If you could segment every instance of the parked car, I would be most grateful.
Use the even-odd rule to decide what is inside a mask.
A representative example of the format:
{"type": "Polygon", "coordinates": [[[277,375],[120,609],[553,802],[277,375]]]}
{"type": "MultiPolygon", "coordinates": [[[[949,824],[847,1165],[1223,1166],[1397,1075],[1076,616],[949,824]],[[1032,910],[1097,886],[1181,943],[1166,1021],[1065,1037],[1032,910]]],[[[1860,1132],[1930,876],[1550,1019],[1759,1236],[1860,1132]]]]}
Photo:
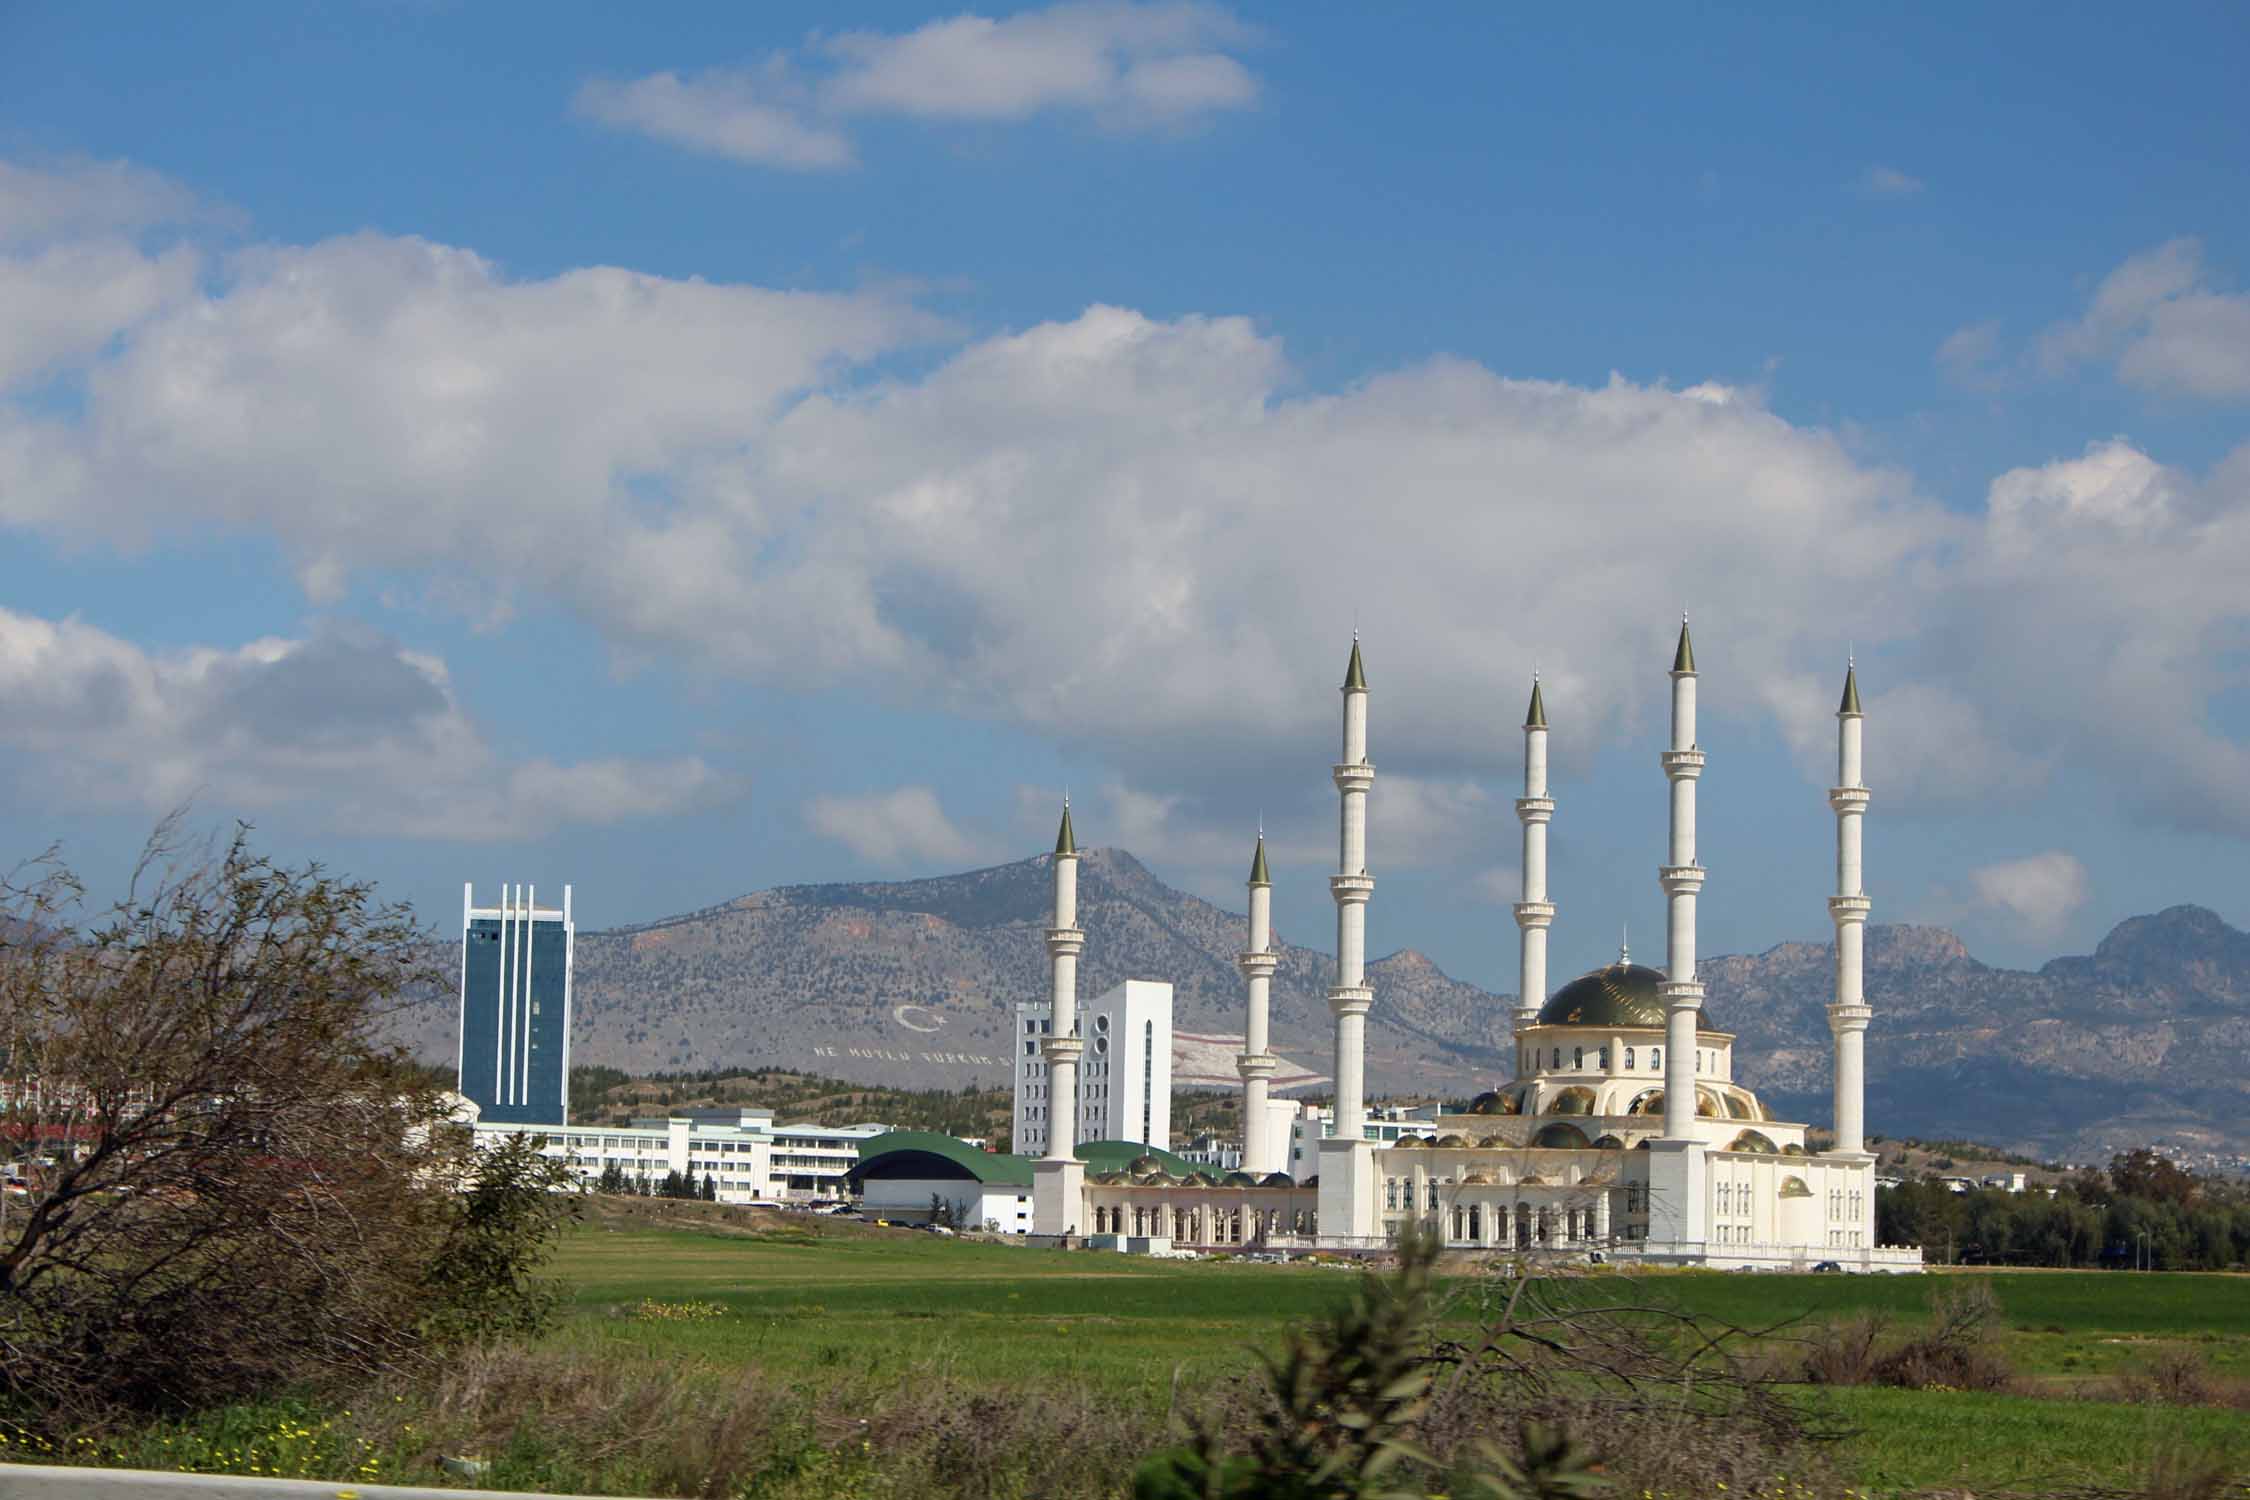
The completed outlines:
{"type": "Polygon", "coordinates": [[[1811,1269],[1814,1274],[1829,1273],[1841,1273],[1843,1269],[1839,1263],[1833,1260],[1827,1260],[1815,1264],[1811,1269]]]}

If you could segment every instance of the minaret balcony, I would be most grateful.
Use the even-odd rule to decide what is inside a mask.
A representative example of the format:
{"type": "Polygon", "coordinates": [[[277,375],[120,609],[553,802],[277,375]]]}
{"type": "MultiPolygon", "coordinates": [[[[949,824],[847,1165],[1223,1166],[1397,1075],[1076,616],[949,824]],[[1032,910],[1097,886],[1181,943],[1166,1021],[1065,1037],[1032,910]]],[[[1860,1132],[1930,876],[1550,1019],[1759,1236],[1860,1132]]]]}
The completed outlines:
{"type": "Polygon", "coordinates": [[[1340,763],[1332,767],[1332,776],[1338,791],[1346,793],[1365,793],[1370,789],[1375,778],[1375,768],[1372,762],[1364,759],[1355,763],[1340,763]]]}
{"type": "Polygon", "coordinates": [[[1699,865],[1663,866],[1659,868],[1660,884],[1669,895],[1694,895],[1700,891],[1707,877],[1707,871],[1699,865]]]}
{"type": "Polygon", "coordinates": [[[1661,753],[1660,762],[1667,776],[1674,780],[1693,780],[1699,778],[1705,765],[1705,753],[1696,749],[1682,750],[1668,750],[1661,753]]]}
{"type": "Polygon", "coordinates": [[[1863,1003],[1832,1003],[1826,1008],[1832,1033],[1839,1034],[1851,1031],[1864,1031],[1868,1029],[1872,1016],[1872,1007],[1863,1003]]]}
{"type": "Polygon", "coordinates": [[[1704,997],[1704,986],[1694,981],[1667,981],[1658,986],[1658,993],[1669,1014],[1685,1010],[1699,1013],[1704,997]]]}
{"type": "Polygon", "coordinates": [[[1517,925],[1523,929],[1544,929],[1552,925],[1556,910],[1554,903],[1543,901],[1516,902],[1513,909],[1517,925]]]}
{"type": "Polygon", "coordinates": [[[1082,951],[1086,940],[1084,930],[1076,927],[1047,929],[1045,934],[1046,944],[1051,957],[1076,956],[1082,951]]]}
{"type": "Polygon", "coordinates": [[[1279,1060],[1273,1053],[1267,1052],[1254,1054],[1247,1053],[1238,1055],[1235,1061],[1238,1075],[1246,1081],[1256,1078],[1269,1078],[1277,1072],[1279,1060]]]}
{"type": "Polygon", "coordinates": [[[1828,797],[1833,810],[1840,815],[1854,815],[1863,814],[1871,798],[1871,791],[1867,787],[1834,787],[1829,790],[1828,797]]]}
{"type": "Polygon", "coordinates": [[[1828,907],[1833,920],[1838,926],[1850,923],[1864,923],[1871,910],[1871,899],[1864,895],[1839,895],[1828,898],[1828,907]]]}
{"type": "Polygon", "coordinates": [[[1247,979],[1259,979],[1270,978],[1279,965],[1280,957],[1278,953],[1269,950],[1261,952],[1245,952],[1238,954],[1236,962],[1239,970],[1247,979]]]}
{"type": "Polygon", "coordinates": [[[1328,990],[1327,997],[1332,1013],[1339,1018],[1348,1015],[1365,1016],[1371,1008],[1373,997],[1372,989],[1364,986],[1334,986],[1328,990]]]}
{"type": "Polygon", "coordinates": [[[1554,799],[1546,797],[1524,797],[1516,799],[1514,806],[1519,819],[1526,824],[1543,824],[1551,821],[1556,805],[1554,799]]]}
{"type": "Polygon", "coordinates": [[[1081,1037],[1065,1035],[1051,1035],[1043,1038],[1042,1049],[1043,1055],[1050,1065],[1066,1064],[1075,1065],[1083,1054],[1086,1044],[1081,1037]]]}
{"type": "Polygon", "coordinates": [[[1350,904],[1365,904],[1370,900],[1375,884],[1374,878],[1363,871],[1357,874],[1336,874],[1329,878],[1333,898],[1339,905],[1350,904]]]}

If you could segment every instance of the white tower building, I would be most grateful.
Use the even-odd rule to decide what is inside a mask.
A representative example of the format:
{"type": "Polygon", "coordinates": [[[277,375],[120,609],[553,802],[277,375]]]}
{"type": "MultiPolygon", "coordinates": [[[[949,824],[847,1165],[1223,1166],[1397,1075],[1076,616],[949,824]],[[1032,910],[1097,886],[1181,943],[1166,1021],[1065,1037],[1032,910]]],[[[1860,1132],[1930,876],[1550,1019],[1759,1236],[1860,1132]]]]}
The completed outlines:
{"type": "Polygon", "coordinates": [[[1827,1011],[1835,1045],[1834,1079],[1835,1154],[1864,1155],[1864,1038],[1872,1013],[1863,995],[1863,934],[1871,903],[1863,888],[1862,821],[1871,795],[1862,778],[1862,714],[1854,664],[1850,663],[1837,715],[1839,726],[1838,784],[1830,789],[1829,800],[1837,820],[1837,889],[1828,906],[1836,929],[1834,999],[1827,1011]]]}
{"type": "Polygon", "coordinates": [[[1341,758],[1331,774],[1340,796],[1339,869],[1329,882],[1337,908],[1337,957],[1335,981],[1327,996],[1336,1022],[1335,1065],[1336,1095],[1334,1137],[1322,1143],[1319,1212],[1323,1236],[1371,1239],[1376,1232],[1373,1153],[1365,1137],[1364,1067],[1366,1018],[1373,996],[1365,984],[1365,910],[1375,884],[1366,867],[1366,803],[1375,773],[1367,753],[1367,686],[1356,632],[1344,682],[1341,758]]]}
{"type": "MultiPolygon", "coordinates": [[[[1104,1141],[1131,1141],[1169,1150],[1173,1051],[1173,987],[1170,983],[1127,979],[1081,1004],[1075,1021],[1086,1050],[1077,1062],[1075,1146],[1104,1141]]],[[[1015,1009],[1020,1046],[1015,1062],[1013,1153],[1045,1157],[1050,1147],[1051,1110],[1067,1108],[1070,1101],[1050,1098],[1050,1067],[1040,1054],[1044,1039],[1054,1034],[1051,1001],[1020,1002],[1015,1009]]]]}
{"type": "Polygon", "coordinates": [[[1548,793],[1547,725],[1540,682],[1536,672],[1524,729],[1524,793],[1514,806],[1522,824],[1521,899],[1513,909],[1520,936],[1519,991],[1515,1017],[1518,1027],[1534,1024],[1547,996],[1547,941],[1555,910],[1547,891],[1547,828],[1555,807],[1548,793]]]}
{"type": "Polygon", "coordinates": [[[1077,1233],[1083,1182],[1083,1165],[1076,1157],[1078,1066],[1085,1045],[1076,1028],[1076,963],[1084,945],[1084,934],[1076,922],[1076,881],[1078,858],[1067,798],[1053,856],[1053,912],[1046,938],[1052,970],[1051,1032],[1043,1038],[1050,1097],[1047,1152],[1034,1168],[1034,1231],[1044,1234],[1077,1233]]]}
{"type": "Polygon", "coordinates": [[[1237,1070],[1243,1082],[1243,1169],[1261,1175],[1284,1169],[1289,1144],[1285,1139],[1275,1142],[1269,1107],[1270,1082],[1279,1062],[1269,1048],[1269,1011],[1270,981],[1280,959],[1271,949],[1271,883],[1261,828],[1248,880],[1247,944],[1237,961],[1245,980],[1246,1019],[1244,1051],[1237,1059],[1237,1070]]]}
{"type": "Polygon", "coordinates": [[[1658,872],[1668,899],[1666,981],[1660,988],[1666,1024],[1662,1137],[1651,1143],[1650,1239],[1659,1241],[1700,1242],[1705,1236],[1703,1143],[1695,1138],[1698,1035],[1703,989],[1696,979],[1696,905],[1706,875],[1696,857],[1696,784],[1706,762],[1696,736],[1697,673],[1687,621],[1684,615],[1672,669],[1671,745],[1660,758],[1670,785],[1670,831],[1668,857],[1658,872]]]}

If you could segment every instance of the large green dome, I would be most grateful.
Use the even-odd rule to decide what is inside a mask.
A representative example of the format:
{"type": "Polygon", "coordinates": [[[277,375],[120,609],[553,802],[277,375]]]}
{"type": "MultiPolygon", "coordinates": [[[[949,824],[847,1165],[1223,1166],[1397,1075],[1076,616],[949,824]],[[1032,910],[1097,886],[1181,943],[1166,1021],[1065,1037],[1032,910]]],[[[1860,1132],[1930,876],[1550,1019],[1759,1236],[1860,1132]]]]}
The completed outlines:
{"type": "MultiPolygon", "coordinates": [[[[1539,1013],[1538,1024],[1663,1030],[1667,1021],[1659,987],[1668,981],[1666,974],[1654,968],[1620,961],[1580,976],[1556,991],[1539,1013]]],[[[1707,1007],[1699,1021],[1699,1031],[1715,1029],[1707,1007]]]]}

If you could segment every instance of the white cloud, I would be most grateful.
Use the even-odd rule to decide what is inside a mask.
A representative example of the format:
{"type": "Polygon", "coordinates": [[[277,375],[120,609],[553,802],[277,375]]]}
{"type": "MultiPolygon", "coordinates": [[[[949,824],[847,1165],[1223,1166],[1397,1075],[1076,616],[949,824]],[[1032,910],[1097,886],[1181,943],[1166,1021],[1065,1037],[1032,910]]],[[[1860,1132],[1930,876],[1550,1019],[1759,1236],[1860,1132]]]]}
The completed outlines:
{"type": "Polygon", "coordinates": [[[1784,421],[1746,386],[1518,381],[1460,359],[1420,360],[1337,390],[1305,390],[1282,345],[1239,317],[1152,318],[1115,306],[963,343],[929,369],[876,379],[873,363],[933,325],[887,298],[782,293],[594,268],[517,281],[464,249],[369,235],[226,258],[213,278],[64,361],[85,397],[66,413],[0,401],[0,522],[85,544],[231,529],[279,541],[316,599],[377,571],[468,601],[491,623],[516,596],[574,614],[620,653],[1002,722],[1096,757],[1104,841],[1234,876],[1260,804],[1321,869],[1333,862],[1333,801],[1295,756],[1335,734],[1336,687],[1356,615],[1373,684],[1377,863],[1446,862],[1513,836],[1504,786],[1531,663],[1544,666],[1558,771],[1656,729],[1677,609],[1695,610],[1708,716],[1778,722],[1823,785],[1843,647],[1862,648],[1872,775],[1888,809],[2035,790],[2062,760],[2104,764],[2144,809],[2250,836],[2250,753],[2212,722],[2230,645],[2250,623],[2250,449],[2196,477],[2119,440],[1996,478],[1982,515],[1951,514],[1825,431],[1784,421]]]}
{"type": "Polygon", "coordinates": [[[182,243],[151,251],[136,242],[136,233],[165,222],[196,217],[196,204],[185,190],[155,174],[123,163],[81,163],[42,171],[0,160],[0,393],[83,361],[161,309],[182,303],[192,291],[201,259],[182,243]]]}
{"type": "Polygon", "coordinates": [[[1893,167],[1878,164],[1869,166],[1858,180],[1858,186],[1863,193],[1873,196],[1895,197],[1916,195],[1923,191],[1925,184],[1921,180],[1893,167]]]}
{"type": "Polygon", "coordinates": [[[1489,866],[1479,871],[1469,879],[1470,891],[1484,901],[1511,910],[1522,897],[1522,872],[1515,864],[1489,866]]]}
{"type": "Polygon", "coordinates": [[[1223,48],[1248,41],[1248,31],[1223,11],[1200,4],[1064,4],[997,19],[964,13],[897,34],[856,31],[810,38],[800,53],[774,55],[750,67],[588,82],[576,97],[579,112],[606,124],[746,162],[798,170],[848,168],[857,158],[845,126],[854,118],[890,117],[924,121],[1020,121],[1044,114],[1078,114],[1111,131],[1171,130],[1256,103],[1259,88],[1253,75],[1223,48]]]}
{"type": "Polygon", "coordinates": [[[2250,397],[2250,295],[2219,292],[2198,239],[2184,236],[2131,256],[2102,279],[2081,317],[2046,330],[2035,347],[2035,359],[2045,372],[2053,375],[2090,360],[2114,359],[2119,375],[2133,385],[2215,399],[2250,397]]]}
{"type": "Polygon", "coordinates": [[[2003,914],[2028,937],[2053,937],[2065,929],[2073,916],[2090,899],[2090,880],[2085,866],[2075,857],[2063,851],[2051,851],[1980,867],[1970,872],[1971,885],[1978,904],[2003,914]]]}
{"type": "Polygon", "coordinates": [[[1935,362],[1951,381],[1973,389],[1994,389],[2002,382],[1995,367],[2002,353],[1998,320],[1987,320],[1960,327],[1942,341],[1935,354],[1935,362]]]}
{"type": "Polygon", "coordinates": [[[160,224],[204,217],[209,212],[188,189],[152,171],[126,162],[76,162],[41,168],[0,160],[0,245],[33,245],[66,238],[121,235],[160,224]]]}
{"type": "Polygon", "coordinates": [[[199,260],[192,250],[178,246],[150,256],[121,241],[97,241],[14,255],[0,254],[0,391],[96,354],[122,333],[163,309],[183,302],[192,289],[199,260]]]}
{"type": "Polygon", "coordinates": [[[852,166],[857,158],[850,140],[839,131],[808,122],[801,115],[787,71],[771,69],[707,73],[689,81],[667,71],[628,81],[591,80],[577,94],[578,111],[602,123],[737,160],[796,170],[824,170],[852,166]]]}
{"type": "Polygon", "coordinates": [[[870,863],[887,868],[930,867],[956,868],[977,859],[980,846],[948,818],[934,789],[916,785],[860,796],[827,795],[815,797],[806,811],[806,823],[816,833],[839,842],[870,863]]]}
{"type": "Polygon", "coordinates": [[[458,700],[444,664],[370,633],[338,630],[302,639],[265,638],[232,648],[197,647],[159,656],[75,619],[51,621],[0,609],[0,692],[12,709],[0,726],[0,746],[17,753],[25,795],[69,805],[165,812],[190,800],[230,816],[282,811],[315,826],[351,833],[457,840],[500,840],[571,825],[599,825],[673,812],[725,794],[724,780],[700,760],[509,761],[488,743],[458,700]]]}

